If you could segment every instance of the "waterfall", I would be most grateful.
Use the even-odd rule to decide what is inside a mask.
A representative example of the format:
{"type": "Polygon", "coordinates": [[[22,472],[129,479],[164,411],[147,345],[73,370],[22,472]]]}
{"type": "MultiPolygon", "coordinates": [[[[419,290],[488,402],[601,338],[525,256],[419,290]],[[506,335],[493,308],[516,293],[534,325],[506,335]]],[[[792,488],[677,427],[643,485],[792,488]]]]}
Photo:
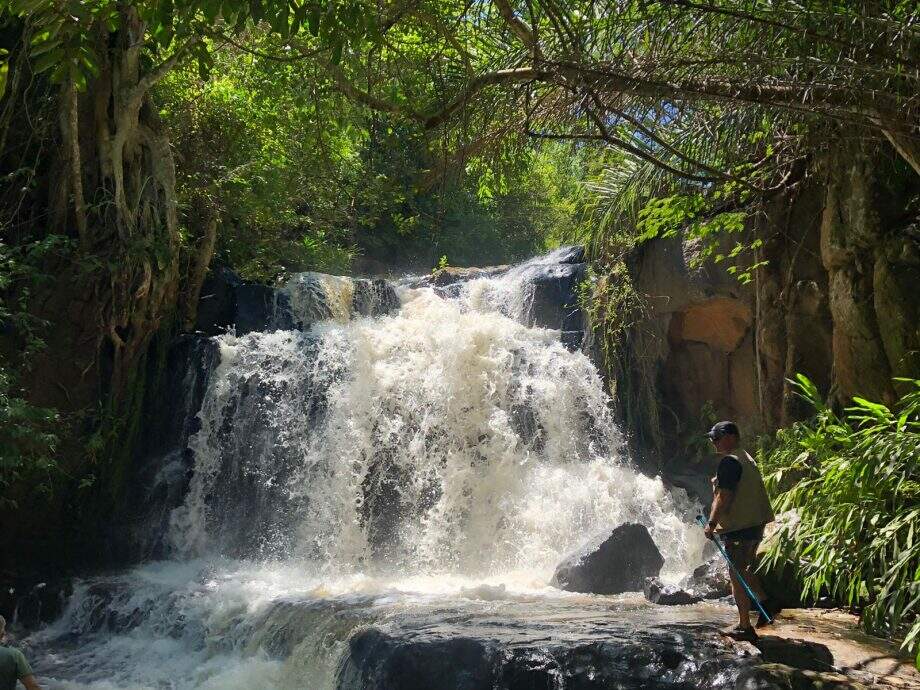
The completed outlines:
{"type": "Polygon", "coordinates": [[[492,275],[437,289],[424,280],[407,280],[398,285],[311,274],[296,275],[283,290],[296,328],[216,336],[219,364],[213,367],[198,417],[201,428],[189,439],[195,470],[183,502],[172,514],[167,532],[174,558],[80,585],[64,617],[36,639],[40,646],[77,638],[83,642],[67,654],[48,655],[41,668],[50,677],[71,678],[63,687],[160,687],[166,678],[180,687],[322,687],[331,680],[301,686],[286,676],[315,663],[318,674],[331,673],[337,648],[356,624],[365,624],[378,614],[365,610],[369,600],[410,602],[526,596],[562,597],[547,585],[556,562],[587,538],[626,521],[645,523],[665,558],[664,578],[676,579],[698,562],[704,541],[690,521],[691,502],[632,469],[597,369],[583,352],[567,348],[557,330],[537,326],[535,278],[559,270],[560,252],[492,275]],[[354,621],[315,603],[332,599],[352,602],[354,621]]]}

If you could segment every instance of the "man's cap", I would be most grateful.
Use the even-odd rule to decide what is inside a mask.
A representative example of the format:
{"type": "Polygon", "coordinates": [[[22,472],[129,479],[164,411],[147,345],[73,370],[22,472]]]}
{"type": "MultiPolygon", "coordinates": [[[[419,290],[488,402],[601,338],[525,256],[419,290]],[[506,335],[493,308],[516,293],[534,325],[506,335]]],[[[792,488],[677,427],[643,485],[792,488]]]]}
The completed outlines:
{"type": "Polygon", "coordinates": [[[706,435],[706,436],[712,440],[716,440],[728,435],[732,435],[740,438],[740,432],[736,424],[731,421],[723,421],[716,423],[706,435]]]}

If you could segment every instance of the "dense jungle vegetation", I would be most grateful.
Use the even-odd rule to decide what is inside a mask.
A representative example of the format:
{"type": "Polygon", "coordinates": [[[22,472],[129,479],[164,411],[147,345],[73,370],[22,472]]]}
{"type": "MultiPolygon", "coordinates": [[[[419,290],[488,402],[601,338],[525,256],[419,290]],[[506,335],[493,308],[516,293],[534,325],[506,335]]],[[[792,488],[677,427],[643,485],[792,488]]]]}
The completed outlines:
{"type": "MultiPolygon", "coordinates": [[[[1,0],[0,5],[0,451],[0,501],[6,509],[44,512],[29,534],[71,556],[119,499],[149,367],[176,333],[193,323],[197,300],[209,267],[227,265],[249,279],[269,283],[301,270],[379,274],[429,270],[440,263],[467,265],[511,262],[564,242],[585,242],[595,264],[585,296],[611,363],[644,308],[629,284],[630,253],[640,244],[679,233],[703,245],[702,259],[728,265],[741,284],[751,283],[770,260],[755,227],[772,199],[814,179],[836,152],[851,146],[882,155],[902,194],[903,241],[916,246],[920,166],[920,21],[915,2],[889,0],[566,0],[333,0],[1,0]]],[[[915,380],[897,384],[900,402],[858,400],[849,411],[804,381],[799,385],[817,411],[814,419],[780,431],[768,461],[775,470],[778,507],[799,509],[803,530],[789,537],[809,594],[830,593],[863,611],[869,627],[897,637],[913,626],[906,644],[917,650],[920,603],[920,507],[915,380]]]]}

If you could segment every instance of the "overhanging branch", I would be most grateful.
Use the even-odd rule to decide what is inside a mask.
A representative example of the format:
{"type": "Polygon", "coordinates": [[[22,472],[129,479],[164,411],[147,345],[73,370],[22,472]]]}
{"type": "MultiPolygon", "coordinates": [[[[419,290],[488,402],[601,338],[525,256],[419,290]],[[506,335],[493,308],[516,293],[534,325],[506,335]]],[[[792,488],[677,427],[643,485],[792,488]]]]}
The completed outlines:
{"type": "Polygon", "coordinates": [[[492,0],[495,6],[506,23],[519,40],[535,54],[539,51],[538,45],[532,28],[517,15],[507,0],[492,0]]]}

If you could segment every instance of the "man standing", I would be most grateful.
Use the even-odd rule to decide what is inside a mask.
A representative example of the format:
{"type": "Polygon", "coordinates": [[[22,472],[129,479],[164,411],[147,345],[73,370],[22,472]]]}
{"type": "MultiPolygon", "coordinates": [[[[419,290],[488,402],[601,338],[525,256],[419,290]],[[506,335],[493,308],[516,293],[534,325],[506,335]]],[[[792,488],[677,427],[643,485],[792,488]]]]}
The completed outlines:
{"type": "MultiPolygon", "coordinates": [[[[0,644],[0,685],[0,690],[16,690],[17,680],[21,682],[27,690],[41,690],[35,679],[30,666],[20,650],[0,644]]],[[[5,636],[5,629],[6,621],[0,614],[0,642],[1,644],[5,636]]]]}
{"type": "MultiPolygon", "coordinates": [[[[754,572],[754,562],[758,545],[763,538],[765,525],[774,520],[771,504],[760,472],[755,462],[748,453],[740,449],[740,433],[736,424],[730,420],[715,424],[707,435],[721,457],[716,476],[713,480],[714,498],[708,523],[705,529],[706,538],[720,537],[727,554],[766,610],[772,616],[771,610],[759,579],[754,572]]],[[[750,640],[757,639],[750,618],[751,601],[735,572],[730,569],[731,588],[739,614],[739,625],[724,632],[735,639],[750,640]]],[[[770,620],[761,615],[757,627],[769,624],[770,620]]]]}

